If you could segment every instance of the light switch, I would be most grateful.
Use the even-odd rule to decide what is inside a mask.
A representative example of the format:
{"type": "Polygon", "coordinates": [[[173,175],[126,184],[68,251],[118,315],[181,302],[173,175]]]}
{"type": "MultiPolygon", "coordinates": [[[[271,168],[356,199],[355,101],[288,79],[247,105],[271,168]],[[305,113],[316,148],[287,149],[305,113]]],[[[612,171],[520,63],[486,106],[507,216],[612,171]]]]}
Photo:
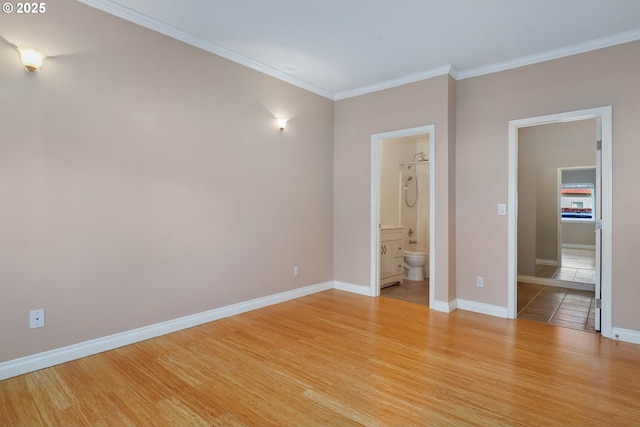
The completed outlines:
{"type": "Polygon", "coordinates": [[[498,215],[506,215],[506,204],[498,204],[498,215]]]}

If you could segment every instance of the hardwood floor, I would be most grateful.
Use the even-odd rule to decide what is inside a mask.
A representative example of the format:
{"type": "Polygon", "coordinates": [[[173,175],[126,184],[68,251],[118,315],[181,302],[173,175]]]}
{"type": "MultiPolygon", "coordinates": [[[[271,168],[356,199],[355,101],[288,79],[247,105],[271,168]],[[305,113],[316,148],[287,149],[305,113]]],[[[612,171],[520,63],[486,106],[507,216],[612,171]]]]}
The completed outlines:
{"type": "Polygon", "coordinates": [[[225,319],[0,382],[0,426],[127,426],[186,426],[209,425],[240,426],[338,426],[357,425],[378,426],[543,425],[614,426],[637,425],[640,418],[640,346],[604,339],[600,335],[523,320],[509,320],[458,310],[450,314],[430,311],[427,307],[388,298],[373,298],[332,290],[225,319]]]}

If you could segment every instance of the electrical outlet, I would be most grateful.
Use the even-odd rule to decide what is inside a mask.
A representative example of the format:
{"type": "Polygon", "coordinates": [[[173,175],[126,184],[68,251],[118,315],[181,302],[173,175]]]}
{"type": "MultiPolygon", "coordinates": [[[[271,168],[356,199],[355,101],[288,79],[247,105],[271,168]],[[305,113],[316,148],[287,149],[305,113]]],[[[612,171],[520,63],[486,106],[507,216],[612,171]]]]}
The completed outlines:
{"type": "Polygon", "coordinates": [[[476,279],[476,286],[479,287],[483,287],[484,285],[484,277],[482,276],[477,276],[476,279]]]}
{"type": "Polygon", "coordinates": [[[295,265],[293,268],[293,276],[295,277],[299,276],[299,266],[295,265]]]}
{"type": "Polygon", "coordinates": [[[44,327],[45,324],[44,309],[38,309],[34,310],[30,310],[30,329],[39,328],[44,327]]]}

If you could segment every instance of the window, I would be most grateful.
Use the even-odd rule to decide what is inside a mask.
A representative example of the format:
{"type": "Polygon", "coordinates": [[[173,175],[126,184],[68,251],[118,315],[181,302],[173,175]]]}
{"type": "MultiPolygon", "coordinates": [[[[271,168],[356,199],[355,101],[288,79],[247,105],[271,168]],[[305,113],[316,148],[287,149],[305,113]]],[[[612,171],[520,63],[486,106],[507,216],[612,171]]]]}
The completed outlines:
{"type": "Polygon", "coordinates": [[[594,221],[594,216],[593,208],[594,206],[594,188],[593,184],[562,184],[561,189],[561,214],[562,220],[577,221],[594,221]]]}

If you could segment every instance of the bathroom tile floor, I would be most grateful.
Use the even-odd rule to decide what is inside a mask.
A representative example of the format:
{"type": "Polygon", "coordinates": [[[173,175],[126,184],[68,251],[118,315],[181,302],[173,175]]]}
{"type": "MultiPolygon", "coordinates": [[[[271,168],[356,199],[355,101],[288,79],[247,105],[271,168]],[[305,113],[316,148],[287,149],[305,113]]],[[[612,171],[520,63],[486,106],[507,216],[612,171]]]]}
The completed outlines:
{"type": "Polygon", "coordinates": [[[381,289],[380,296],[411,302],[423,305],[429,306],[429,282],[428,278],[422,281],[413,281],[405,279],[402,284],[389,286],[381,289]]]}
{"type": "Polygon", "coordinates": [[[594,307],[595,303],[594,292],[518,282],[517,300],[518,319],[525,319],[584,331],[595,332],[595,312],[594,307]]]}

